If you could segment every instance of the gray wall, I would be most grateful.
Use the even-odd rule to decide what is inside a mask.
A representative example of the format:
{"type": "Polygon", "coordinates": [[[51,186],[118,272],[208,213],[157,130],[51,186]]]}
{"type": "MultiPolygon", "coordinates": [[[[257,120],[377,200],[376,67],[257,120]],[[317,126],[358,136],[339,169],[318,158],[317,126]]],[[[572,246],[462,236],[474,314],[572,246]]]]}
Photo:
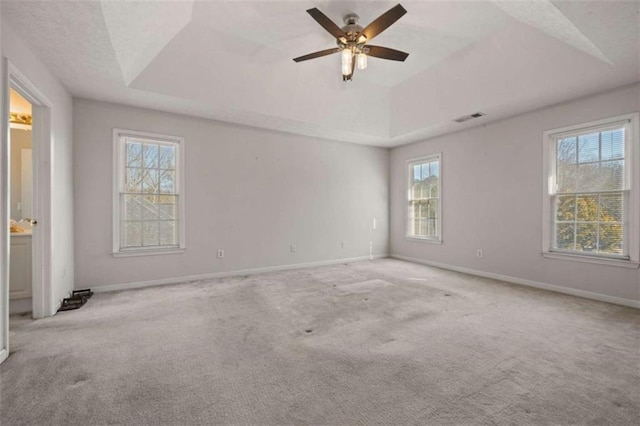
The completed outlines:
{"type": "Polygon", "coordinates": [[[50,311],[55,312],[55,306],[73,290],[74,277],[73,236],[74,230],[73,201],[72,150],[72,98],[58,80],[15,32],[4,18],[2,24],[2,53],[29,80],[50,103],[51,111],[51,148],[52,152],[51,165],[52,172],[51,187],[51,265],[52,273],[50,282],[45,282],[51,289],[50,311]]]}
{"type": "Polygon", "coordinates": [[[391,254],[564,287],[632,300],[640,300],[640,270],[542,258],[542,151],[543,131],[609,117],[640,110],[640,85],[634,85],[599,95],[547,108],[468,130],[396,148],[391,151],[390,240],[391,254]],[[405,240],[406,197],[406,159],[442,152],[443,244],[439,245],[405,240]],[[484,258],[476,258],[476,248],[484,251],[484,258]]]}
{"type": "Polygon", "coordinates": [[[144,109],[80,99],[74,99],[75,234],[76,288],[91,287],[247,269],[369,256],[370,226],[373,218],[377,218],[377,228],[372,234],[374,255],[388,254],[388,222],[389,150],[261,130],[144,109]],[[185,137],[186,252],[182,254],[116,258],[112,257],[112,129],[116,127],[185,137]],[[217,249],[225,249],[225,259],[216,259],[217,249]],[[298,246],[295,254],[290,251],[290,244],[298,246]]]}

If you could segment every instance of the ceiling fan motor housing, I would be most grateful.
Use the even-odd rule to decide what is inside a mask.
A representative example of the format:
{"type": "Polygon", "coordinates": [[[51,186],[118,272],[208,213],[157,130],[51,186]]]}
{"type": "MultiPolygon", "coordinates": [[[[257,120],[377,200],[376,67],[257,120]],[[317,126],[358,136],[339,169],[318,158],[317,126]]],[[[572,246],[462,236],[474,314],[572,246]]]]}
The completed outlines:
{"type": "Polygon", "coordinates": [[[341,29],[346,35],[346,41],[344,40],[337,39],[337,43],[340,48],[350,47],[354,47],[357,42],[358,34],[362,31],[363,27],[358,25],[359,17],[356,13],[349,13],[343,18],[345,25],[341,29]]]}

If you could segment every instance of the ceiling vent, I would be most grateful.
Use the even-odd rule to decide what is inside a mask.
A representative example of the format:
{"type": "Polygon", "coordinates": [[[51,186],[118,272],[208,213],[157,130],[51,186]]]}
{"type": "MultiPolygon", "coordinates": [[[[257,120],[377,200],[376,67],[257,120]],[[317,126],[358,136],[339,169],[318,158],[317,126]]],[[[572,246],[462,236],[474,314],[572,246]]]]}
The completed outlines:
{"type": "Polygon", "coordinates": [[[486,115],[487,114],[480,112],[479,112],[472,114],[463,116],[453,120],[455,122],[460,123],[473,119],[481,117],[486,115]]]}

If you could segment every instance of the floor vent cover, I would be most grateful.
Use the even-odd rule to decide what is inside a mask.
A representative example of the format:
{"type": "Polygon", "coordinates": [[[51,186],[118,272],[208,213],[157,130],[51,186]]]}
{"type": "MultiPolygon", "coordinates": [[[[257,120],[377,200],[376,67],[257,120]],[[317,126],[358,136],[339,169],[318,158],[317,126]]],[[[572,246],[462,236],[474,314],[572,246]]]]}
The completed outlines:
{"type": "Polygon", "coordinates": [[[89,289],[73,291],[71,297],[63,299],[61,306],[57,312],[77,309],[83,306],[86,302],[94,293],[89,289]]]}

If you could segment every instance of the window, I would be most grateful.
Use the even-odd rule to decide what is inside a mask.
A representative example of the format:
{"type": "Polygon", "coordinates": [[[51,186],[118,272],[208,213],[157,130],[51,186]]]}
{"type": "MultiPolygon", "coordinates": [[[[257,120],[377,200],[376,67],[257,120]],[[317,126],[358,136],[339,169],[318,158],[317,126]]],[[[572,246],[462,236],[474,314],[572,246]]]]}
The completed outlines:
{"type": "Polygon", "coordinates": [[[407,237],[435,242],[441,242],[441,172],[440,168],[441,154],[417,159],[409,160],[408,165],[408,214],[407,237]]]}
{"type": "Polygon", "coordinates": [[[545,252],[622,261],[638,261],[638,190],[637,167],[637,160],[632,160],[637,156],[638,144],[636,131],[637,114],[549,132],[545,132],[545,140],[548,169],[548,185],[545,204],[545,252]]]}
{"type": "Polygon", "coordinates": [[[184,248],[183,189],[182,162],[184,140],[180,138],[125,130],[114,129],[114,142],[115,187],[114,196],[114,255],[173,253],[184,248]]]}

